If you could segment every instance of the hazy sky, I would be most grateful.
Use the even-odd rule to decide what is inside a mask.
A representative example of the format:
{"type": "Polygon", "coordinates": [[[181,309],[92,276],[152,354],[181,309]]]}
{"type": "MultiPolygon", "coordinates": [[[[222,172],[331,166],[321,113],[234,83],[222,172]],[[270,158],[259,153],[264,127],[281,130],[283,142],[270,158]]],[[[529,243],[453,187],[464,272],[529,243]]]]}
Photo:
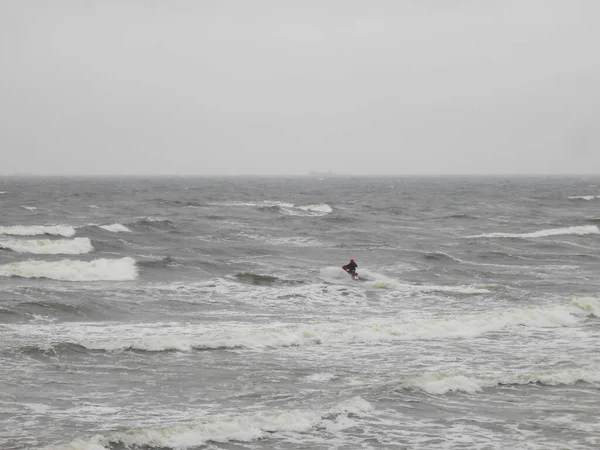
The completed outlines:
{"type": "Polygon", "coordinates": [[[81,174],[305,174],[309,169],[332,170],[341,174],[377,174],[600,173],[600,0],[302,0],[88,0],[1,0],[0,15],[0,173],[81,174]]]}

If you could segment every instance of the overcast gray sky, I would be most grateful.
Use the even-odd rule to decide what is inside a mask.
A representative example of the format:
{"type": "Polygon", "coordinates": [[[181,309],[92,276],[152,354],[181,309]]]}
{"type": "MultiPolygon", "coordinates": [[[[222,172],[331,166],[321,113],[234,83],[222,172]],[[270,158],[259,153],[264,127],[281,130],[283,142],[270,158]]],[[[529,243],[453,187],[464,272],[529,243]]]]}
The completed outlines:
{"type": "Polygon", "coordinates": [[[337,0],[274,1],[218,0],[2,0],[0,8],[0,173],[75,174],[305,174],[311,168],[346,174],[473,174],[600,173],[600,0],[337,0]]]}

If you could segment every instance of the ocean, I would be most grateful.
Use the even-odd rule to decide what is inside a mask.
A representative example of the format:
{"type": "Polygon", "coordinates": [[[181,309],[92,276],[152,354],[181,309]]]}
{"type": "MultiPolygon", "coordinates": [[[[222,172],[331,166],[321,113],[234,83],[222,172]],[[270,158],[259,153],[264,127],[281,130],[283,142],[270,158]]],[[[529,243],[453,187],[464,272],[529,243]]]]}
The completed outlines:
{"type": "Polygon", "coordinates": [[[341,176],[333,178],[297,177],[165,178],[65,178],[7,177],[0,179],[0,448],[58,450],[309,449],[600,449],[600,177],[437,177],[374,178],[341,176]],[[340,267],[355,257],[361,280],[352,280],[340,267]]]}

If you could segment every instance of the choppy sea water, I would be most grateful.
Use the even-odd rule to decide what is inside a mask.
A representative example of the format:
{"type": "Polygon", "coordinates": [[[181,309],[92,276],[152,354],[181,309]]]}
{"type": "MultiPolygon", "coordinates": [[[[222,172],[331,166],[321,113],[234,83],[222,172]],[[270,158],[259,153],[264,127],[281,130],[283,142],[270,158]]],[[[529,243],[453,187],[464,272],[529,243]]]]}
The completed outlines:
{"type": "Polygon", "coordinates": [[[75,179],[7,178],[0,180],[0,449],[161,449],[590,449],[600,447],[600,178],[285,178],[75,179]],[[362,280],[353,282],[339,267],[355,257],[362,280]]]}

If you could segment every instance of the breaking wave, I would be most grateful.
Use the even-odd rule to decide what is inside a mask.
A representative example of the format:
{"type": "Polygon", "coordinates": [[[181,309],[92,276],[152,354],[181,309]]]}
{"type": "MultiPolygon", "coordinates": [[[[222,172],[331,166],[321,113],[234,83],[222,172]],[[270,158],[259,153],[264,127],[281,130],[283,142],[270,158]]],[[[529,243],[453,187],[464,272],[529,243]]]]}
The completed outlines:
{"type": "Polygon", "coordinates": [[[104,225],[99,225],[98,227],[107,231],[116,233],[117,232],[131,232],[131,230],[125,226],[121,224],[115,223],[116,224],[104,225]]]}
{"type": "Polygon", "coordinates": [[[46,235],[58,235],[66,237],[71,237],[75,235],[75,229],[71,226],[62,225],[46,226],[33,226],[15,225],[17,226],[0,227],[0,234],[25,236],[46,235]]]}
{"type": "Polygon", "coordinates": [[[174,228],[174,224],[169,220],[164,218],[158,217],[154,217],[148,216],[150,217],[143,217],[135,219],[136,220],[129,225],[136,227],[150,228],[167,229],[174,228]]]}
{"type": "Polygon", "coordinates": [[[118,281],[133,280],[137,278],[138,272],[136,265],[135,260],[129,257],[118,259],[98,259],[90,261],[67,260],[55,261],[42,261],[32,260],[0,265],[0,276],[9,277],[36,278],[45,278],[64,281],[118,281]]]}
{"type": "Polygon", "coordinates": [[[53,327],[46,334],[53,337],[52,346],[67,343],[80,345],[90,350],[117,352],[134,350],[151,352],[234,349],[239,348],[249,348],[253,349],[334,344],[358,344],[399,341],[472,338],[500,330],[523,327],[540,328],[554,328],[578,326],[589,317],[600,312],[600,300],[595,298],[580,298],[567,305],[517,308],[474,315],[430,318],[407,321],[395,319],[374,319],[343,323],[324,323],[259,327],[251,324],[225,323],[209,327],[180,324],[165,323],[149,328],[144,324],[108,326],[53,327]]]}
{"type": "Polygon", "coordinates": [[[432,373],[400,382],[400,387],[410,389],[417,389],[431,394],[438,395],[459,391],[469,393],[481,392],[487,388],[493,388],[501,386],[514,385],[539,384],[552,386],[561,385],[571,385],[579,382],[600,383],[600,366],[596,365],[583,368],[574,368],[551,370],[528,373],[505,374],[488,377],[471,376],[458,374],[432,373]]]}
{"type": "Polygon", "coordinates": [[[588,195],[584,195],[586,196],[575,196],[567,197],[571,200],[582,200],[589,201],[593,200],[600,199],[600,196],[588,195]]]}
{"type": "Polygon", "coordinates": [[[10,249],[15,252],[21,253],[44,254],[84,254],[93,251],[94,249],[89,238],[75,238],[70,240],[65,239],[53,240],[48,239],[32,240],[0,240],[0,248],[10,249]]]}
{"type": "Polygon", "coordinates": [[[239,202],[222,204],[225,206],[248,206],[257,208],[262,211],[279,213],[292,216],[324,216],[334,212],[330,205],[321,203],[317,204],[301,205],[296,205],[291,203],[276,201],[264,201],[262,202],[239,202]]]}
{"type": "Polygon", "coordinates": [[[193,423],[164,426],[159,428],[114,432],[104,436],[98,434],[86,440],[80,439],[58,449],[61,450],[101,450],[125,447],[138,449],[146,448],[182,449],[203,447],[211,442],[225,443],[230,441],[249,442],[268,437],[277,432],[289,434],[306,432],[318,426],[339,430],[356,426],[356,419],[372,411],[374,406],[357,396],[340,402],[327,409],[319,410],[281,410],[275,409],[236,414],[223,414],[207,416],[193,423]]]}
{"type": "Polygon", "coordinates": [[[579,235],[600,234],[600,229],[594,225],[589,225],[585,226],[579,226],[551,229],[547,229],[534,232],[518,234],[510,233],[493,233],[471,236],[471,238],[536,238],[563,235],[579,235]]]}

